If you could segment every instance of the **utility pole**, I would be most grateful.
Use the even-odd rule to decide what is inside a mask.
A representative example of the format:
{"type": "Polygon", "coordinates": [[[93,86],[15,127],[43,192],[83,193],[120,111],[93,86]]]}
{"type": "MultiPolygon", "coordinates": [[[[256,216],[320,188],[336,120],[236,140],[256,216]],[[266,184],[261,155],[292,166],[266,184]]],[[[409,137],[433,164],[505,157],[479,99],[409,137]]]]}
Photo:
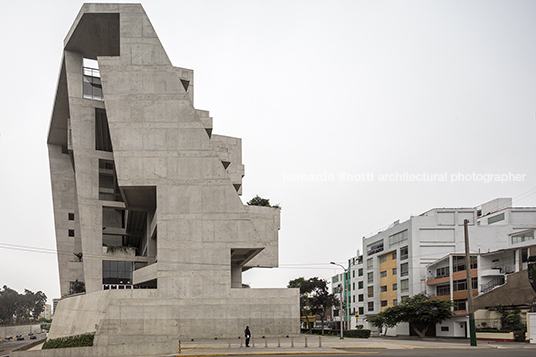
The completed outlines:
{"type": "Polygon", "coordinates": [[[474,306],[472,288],[471,268],[470,255],[469,242],[468,225],[469,221],[465,218],[464,223],[465,249],[466,269],[467,288],[468,296],[468,304],[469,322],[470,338],[470,342],[471,346],[477,346],[476,333],[475,327],[474,312],[474,306]]]}
{"type": "Polygon", "coordinates": [[[341,334],[340,339],[344,339],[343,330],[344,330],[345,318],[345,314],[346,316],[345,309],[343,312],[343,298],[345,290],[345,286],[346,282],[345,283],[347,269],[343,266],[340,264],[334,262],[330,262],[330,264],[337,265],[343,268],[344,272],[343,273],[343,282],[340,283],[339,287],[341,287],[340,309],[339,315],[340,319],[340,330],[341,334]]]}

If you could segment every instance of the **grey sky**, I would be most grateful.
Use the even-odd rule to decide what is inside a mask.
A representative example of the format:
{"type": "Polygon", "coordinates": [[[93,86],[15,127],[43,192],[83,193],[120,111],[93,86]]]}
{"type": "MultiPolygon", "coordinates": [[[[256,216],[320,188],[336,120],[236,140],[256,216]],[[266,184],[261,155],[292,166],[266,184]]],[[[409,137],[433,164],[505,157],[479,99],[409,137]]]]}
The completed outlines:
{"type": "MultiPolygon", "coordinates": [[[[244,202],[257,194],[283,206],[280,236],[280,269],[247,272],[243,279],[254,287],[281,287],[297,276],[327,278],[339,270],[329,267],[329,261],[344,262],[361,247],[361,239],[394,222],[436,207],[473,207],[497,197],[513,197],[515,206],[536,206],[536,170],[534,166],[536,93],[536,1],[523,1],[169,1],[142,2],[173,64],[195,70],[195,108],[209,110],[214,118],[214,133],[243,138],[243,162],[246,166],[242,198],[244,202]],[[450,182],[461,174],[524,174],[523,180],[485,183],[471,176],[470,182],[450,182]],[[410,182],[405,174],[428,174],[432,182],[410,182]],[[369,173],[370,181],[357,181],[361,173],[369,173]],[[341,173],[353,175],[350,181],[341,180],[341,173]],[[392,182],[398,172],[404,181],[392,182]]],[[[59,297],[56,255],[7,249],[6,244],[55,249],[46,139],[62,52],[62,43],[83,1],[1,1],[0,24],[2,51],[0,62],[2,70],[0,133],[0,266],[0,282],[22,292],[24,288],[44,291],[50,299],[59,297]]]]}

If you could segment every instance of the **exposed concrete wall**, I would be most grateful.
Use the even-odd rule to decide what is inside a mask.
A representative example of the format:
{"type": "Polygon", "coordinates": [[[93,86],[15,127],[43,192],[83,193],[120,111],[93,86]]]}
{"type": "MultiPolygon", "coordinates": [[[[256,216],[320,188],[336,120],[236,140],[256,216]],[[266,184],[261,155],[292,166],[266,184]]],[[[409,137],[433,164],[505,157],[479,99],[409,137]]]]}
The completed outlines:
{"type": "MultiPolygon", "coordinates": [[[[69,265],[60,258],[60,275],[66,291],[68,282],[83,275],[87,294],[61,300],[49,338],[95,332],[96,351],[103,346],[135,345],[140,341],[161,346],[163,350],[175,344],[178,338],[207,338],[240,336],[247,324],[254,335],[299,334],[299,289],[241,289],[241,273],[247,269],[278,266],[278,231],[280,227],[280,208],[244,206],[239,196],[244,172],[240,139],[212,134],[212,119],[207,112],[193,107],[193,71],[172,66],[148,18],[139,4],[85,4],[65,41],[64,64],[59,83],[61,101],[67,109],[54,111],[49,138],[51,149],[51,172],[60,179],[65,179],[68,190],[53,185],[56,217],[60,217],[66,205],[77,212],[75,241],[60,238],[67,258],[77,249],[76,238],[84,259],[75,273],[68,272],[69,265]],[[103,248],[103,234],[122,233],[113,218],[103,225],[103,207],[121,211],[144,212],[145,221],[139,222],[140,230],[130,235],[142,234],[137,255],[121,253],[113,254],[103,248]],[[141,290],[103,290],[103,262],[115,260],[150,264],[132,273],[132,284],[150,282],[157,289],[141,290]],[[82,65],[84,57],[98,60],[104,101],[82,99],[82,65]],[[96,109],[105,109],[113,151],[96,150],[96,109]],[[120,199],[115,201],[100,193],[113,188],[101,186],[101,173],[109,171],[117,181],[120,199]],[[69,155],[58,156],[63,134],[69,134],[69,155]],[[103,168],[98,163],[108,161],[111,166],[103,168]]],[[[106,238],[115,244],[130,237],[106,238]]]]}
{"type": "Polygon", "coordinates": [[[19,334],[27,334],[33,332],[41,331],[40,324],[36,324],[34,325],[30,325],[10,326],[0,326],[0,338],[4,338],[8,336],[15,336],[19,334]]]}

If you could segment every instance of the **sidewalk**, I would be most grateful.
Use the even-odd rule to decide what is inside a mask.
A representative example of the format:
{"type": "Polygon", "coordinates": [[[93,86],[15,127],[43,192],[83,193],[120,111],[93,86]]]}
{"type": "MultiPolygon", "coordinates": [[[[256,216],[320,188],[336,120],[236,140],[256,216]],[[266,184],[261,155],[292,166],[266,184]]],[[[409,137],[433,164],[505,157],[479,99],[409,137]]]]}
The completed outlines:
{"type": "Polygon", "coordinates": [[[536,345],[523,343],[498,343],[479,341],[477,346],[470,346],[469,340],[446,339],[436,338],[426,338],[422,340],[406,337],[372,337],[367,339],[353,338],[346,338],[342,340],[338,337],[332,336],[322,336],[320,341],[318,335],[303,335],[292,338],[281,337],[279,340],[273,337],[266,340],[259,338],[255,339],[253,348],[253,341],[250,342],[250,347],[246,348],[243,341],[241,348],[239,339],[223,340],[207,340],[181,341],[181,355],[190,356],[234,356],[246,354],[251,355],[320,354],[328,355],[337,354],[345,354],[359,350],[382,349],[444,349],[461,350],[465,349],[526,348],[536,349],[536,345]],[[307,337],[307,347],[304,345],[307,337]],[[229,341],[231,346],[229,349],[229,341]]]}

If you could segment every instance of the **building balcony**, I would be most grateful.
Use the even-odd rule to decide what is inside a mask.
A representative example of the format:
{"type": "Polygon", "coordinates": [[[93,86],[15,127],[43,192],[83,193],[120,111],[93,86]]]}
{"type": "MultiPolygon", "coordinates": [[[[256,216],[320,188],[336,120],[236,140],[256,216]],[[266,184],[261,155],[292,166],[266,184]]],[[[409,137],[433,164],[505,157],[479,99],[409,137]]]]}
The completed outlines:
{"type": "Polygon", "coordinates": [[[450,276],[445,276],[447,277],[434,277],[428,280],[427,281],[427,285],[433,285],[444,284],[450,282],[450,276]]]}

